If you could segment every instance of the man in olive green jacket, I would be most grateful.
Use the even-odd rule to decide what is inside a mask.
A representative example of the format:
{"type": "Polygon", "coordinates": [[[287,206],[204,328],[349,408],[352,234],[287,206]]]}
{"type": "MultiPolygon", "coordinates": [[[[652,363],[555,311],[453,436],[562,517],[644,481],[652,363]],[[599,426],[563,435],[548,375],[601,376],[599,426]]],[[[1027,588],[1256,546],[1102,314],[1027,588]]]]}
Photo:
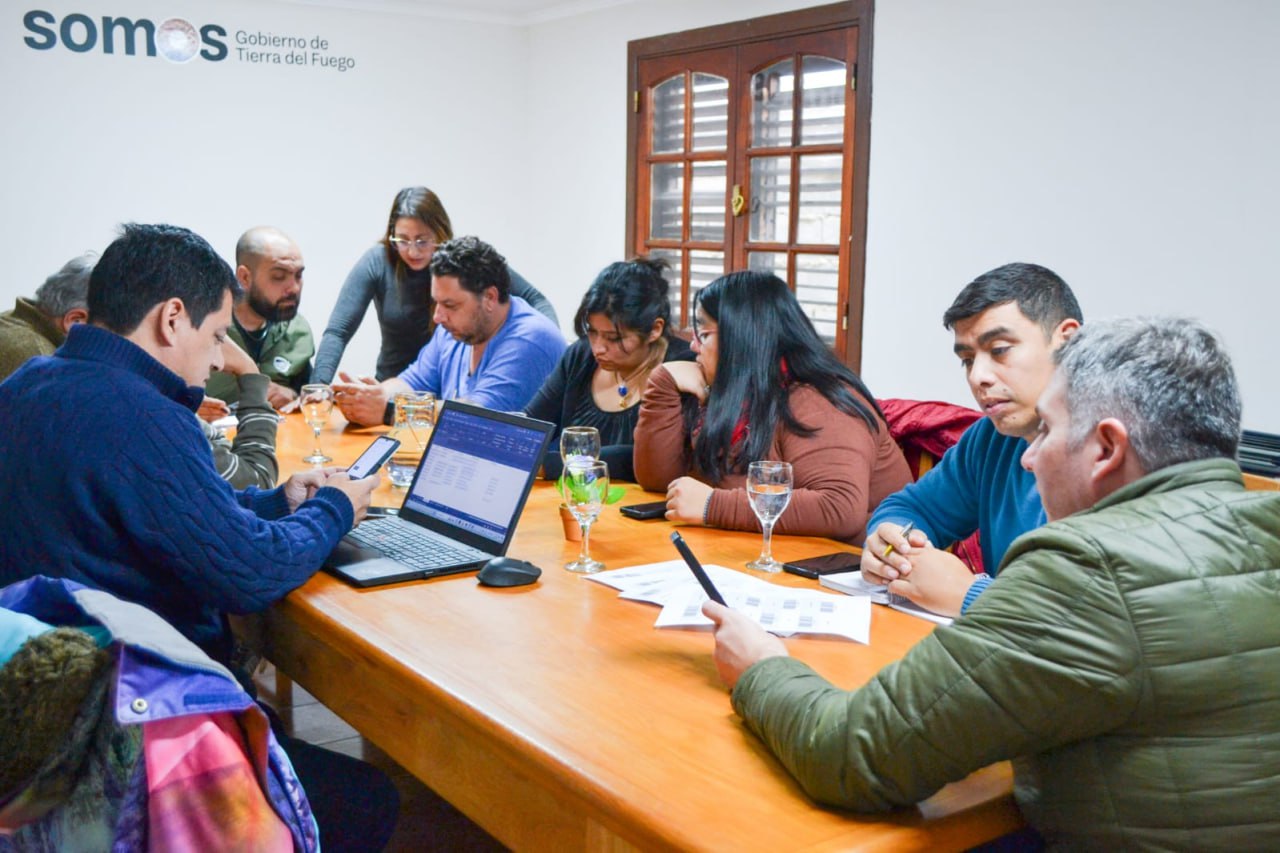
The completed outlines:
{"type": "Polygon", "coordinates": [[[1280,492],[1245,492],[1234,456],[1239,433],[1240,403],[1231,363],[1212,335],[1189,320],[1107,321],[1086,327],[1060,350],[1058,370],[1037,406],[1043,422],[1022,463],[1034,472],[1050,524],[1016,539],[990,589],[953,626],[940,628],[858,691],[835,689],[744,616],[709,602],[703,609],[717,624],[716,662],[737,711],[816,800],[861,811],[884,810],[920,801],[942,786],[994,761],[1014,759],[1016,796],[1027,819],[1054,847],[1280,850],[1280,492]]]}
{"type": "Polygon", "coordinates": [[[39,355],[50,355],[62,344],[70,327],[87,319],[87,295],[89,278],[96,262],[96,256],[87,253],[70,260],[38,288],[33,299],[17,298],[13,311],[0,314],[0,382],[5,379],[29,359],[39,355]]]}

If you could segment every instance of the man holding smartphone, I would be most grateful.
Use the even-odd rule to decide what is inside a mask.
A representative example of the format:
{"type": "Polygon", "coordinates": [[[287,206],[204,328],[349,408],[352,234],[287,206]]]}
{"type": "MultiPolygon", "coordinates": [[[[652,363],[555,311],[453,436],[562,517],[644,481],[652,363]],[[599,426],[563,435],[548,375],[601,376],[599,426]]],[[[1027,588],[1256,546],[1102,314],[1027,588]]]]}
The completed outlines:
{"type": "MultiPolygon", "coordinates": [[[[242,293],[229,267],[204,239],[186,229],[165,225],[125,225],[122,235],[104,251],[89,280],[87,323],[74,326],[56,354],[31,360],[0,386],[0,548],[0,585],[41,574],[61,577],[104,590],[154,610],[215,660],[230,667],[232,640],[225,614],[260,612],[312,577],[343,535],[364,516],[378,477],[354,480],[336,469],[308,471],[273,489],[235,491],[219,477],[194,416],[210,371],[220,368],[234,300],[242,293]]],[[[394,785],[373,767],[278,734],[308,792],[327,848],[341,848],[348,832],[356,849],[371,849],[388,838],[398,813],[394,785]],[[320,793],[332,778],[351,787],[330,798],[320,793]]]]}
{"type": "Polygon", "coordinates": [[[1084,317],[1068,284],[1046,267],[1016,262],[987,272],[966,286],[943,316],[944,327],[954,331],[954,348],[974,397],[985,417],[975,422],[925,477],[883,500],[869,519],[860,568],[867,583],[882,584],[933,612],[956,617],[992,582],[989,575],[974,575],[958,557],[942,549],[979,531],[985,568],[994,576],[1009,546],[1019,536],[1044,524],[1045,516],[1033,475],[1019,464],[1040,423],[1034,406],[1053,376],[1055,351],[1079,329],[1084,317]],[[913,531],[904,537],[903,529],[910,524],[913,531]]]}

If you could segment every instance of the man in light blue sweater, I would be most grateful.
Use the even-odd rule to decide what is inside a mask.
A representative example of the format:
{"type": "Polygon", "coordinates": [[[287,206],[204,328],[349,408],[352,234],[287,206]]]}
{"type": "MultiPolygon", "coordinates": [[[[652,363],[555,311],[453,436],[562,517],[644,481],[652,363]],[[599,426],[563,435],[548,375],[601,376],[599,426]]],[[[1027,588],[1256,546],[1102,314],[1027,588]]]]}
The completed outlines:
{"type": "Polygon", "coordinates": [[[511,295],[511,278],[505,259],[493,247],[474,237],[459,237],[437,247],[430,263],[435,331],[414,362],[398,376],[376,383],[370,378],[355,380],[342,372],[342,382],[334,383],[337,402],[347,420],[361,424],[390,423],[394,394],[407,390],[428,391],[441,399],[458,399],[496,410],[523,410],[558,362],[565,348],[565,339],[553,323],[520,298],[511,295]]]}
{"type": "Polygon", "coordinates": [[[990,575],[974,575],[956,556],[941,549],[979,530],[984,565],[994,576],[1012,540],[1046,522],[1033,474],[1021,467],[1021,456],[1041,425],[1035,406],[1054,372],[1054,353],[1079,327],[1084,317],[1068,284],[1050,270],[1033,264],[1011,263],[981,275],[962,290],[942,319],[945,327],[954,331],[954,348],[975,399],[984,414],[922,479],[884,500],[869,519],[861,571],[868,582],[890,585],[890,590],[936,612],[954,616],[964,611],[991,581],[990,575]],[[911,532],[903,536],[905,525],[912,524],[911,532]]]}

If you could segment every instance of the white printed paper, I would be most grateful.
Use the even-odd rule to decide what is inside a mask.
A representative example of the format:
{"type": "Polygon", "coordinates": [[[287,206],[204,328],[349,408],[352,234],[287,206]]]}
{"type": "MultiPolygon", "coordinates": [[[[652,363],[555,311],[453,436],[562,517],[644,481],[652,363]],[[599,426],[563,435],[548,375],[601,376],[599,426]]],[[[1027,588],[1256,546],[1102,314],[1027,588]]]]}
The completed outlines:
{"type": "Polygon", "coordinates": [[[935,613],[920,606],[900,595],[889,593],[887,585],[877,585],[868,583],[863,579],[860,570],[820,576],[820,584],[825,587],[837,590],[851,596],[868,596],[873,603],[885,605],[902,612],[943,625],[950,625],[954,620],[950,617],[935,613]]]}
{"type": "MultiPolygon", "coordinates": [[[[715,586],[730,607],[747,615],[767,630],[779,636],[802,634],[838,636],[864,643],[869,643],[870,621],[870,600],[864,597],[846,596],[770,584],[740,572],[712,564],[704,567],[715,586]]],[[[654,627],[686,627],[707,626],[712,624],[699,610],[708,597],[682,560],[664,562],[614,570],[592,575],[588,579],[619,590],[621,598],[657,604],[663,606],[654,627]]]]}

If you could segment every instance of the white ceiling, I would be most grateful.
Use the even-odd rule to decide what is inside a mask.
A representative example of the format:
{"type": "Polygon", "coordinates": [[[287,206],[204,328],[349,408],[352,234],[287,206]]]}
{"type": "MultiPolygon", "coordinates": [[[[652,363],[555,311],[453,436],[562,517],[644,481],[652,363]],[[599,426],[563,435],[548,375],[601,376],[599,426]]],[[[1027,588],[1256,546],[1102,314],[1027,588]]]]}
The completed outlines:
{"type": "Polygon", "coordinates": [[[585,13],[598,9],[638,2],[643,0],[280,0],[292,4],[445,19],[516,25],[529,25],[585,13]]]}

